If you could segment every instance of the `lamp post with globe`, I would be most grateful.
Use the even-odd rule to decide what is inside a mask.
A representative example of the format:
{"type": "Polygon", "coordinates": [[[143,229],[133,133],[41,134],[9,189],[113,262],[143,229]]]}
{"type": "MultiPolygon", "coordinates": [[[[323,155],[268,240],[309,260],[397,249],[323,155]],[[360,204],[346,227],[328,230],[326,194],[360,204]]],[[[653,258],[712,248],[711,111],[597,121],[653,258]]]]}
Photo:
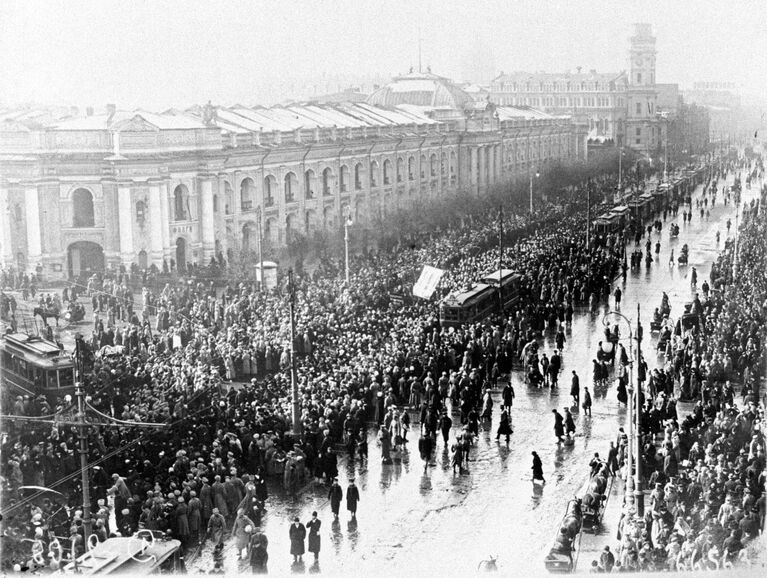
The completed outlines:
{"type": "MultiPolygon", "coordinates": [[[[639,455],[634,456],[634,436],[639,434],[637,414],[637,425],[635,433],[633,398],[634,400],[633,357],[633,341],[634,337],[632,323],[626,316],[619,312],[615,311],[608,311],[601,320],[606,330],[609,330],[609,318],[612,316],[616,317],[625,322],[628,327],[629,333],[629,354],[628,365],[629,375],[628,398],[627,408],[628,410],[628,435],[626,486],[626,494],[628,505],[634,505],[634,491],[638,484],[638,479],[636,484],[633,476],[634,464],[634,459],[639,460],[639,455]]],[[[602,351],[608,354],[613,352],[620,339],[616,339],[616,343],[602,341],[602,351]]],[[[639,474],[639,468],[637,468],[637,477],[639,474]]]]}

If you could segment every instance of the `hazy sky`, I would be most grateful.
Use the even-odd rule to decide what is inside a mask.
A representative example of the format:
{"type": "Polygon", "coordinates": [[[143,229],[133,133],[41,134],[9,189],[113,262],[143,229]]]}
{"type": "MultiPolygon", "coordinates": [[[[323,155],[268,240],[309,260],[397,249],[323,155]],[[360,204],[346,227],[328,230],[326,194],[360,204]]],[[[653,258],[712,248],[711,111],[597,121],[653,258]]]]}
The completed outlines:
{"type": "Polygon", "coordinates": [[[657,38],[657,81],[679,83],[684,87],[697,80],[738,82],[746,92],[767,94],[767,6],[763,0],[568,1],[524,0],[241,0],[0,0],[0,101],[8,104],[26,101],[101,106],[110,101],[121,108],[185,106],[201,102],[257,104],[258,96],[281,80],[352,74],[362,77],[403,72],[418,62],[418,30],[423,38],[423,63],[437,73],[462,79],[473,56],[492,60],[492,70],[562,71],[577,68],[617,71],[628,68],[627,51],[632,22],[650,22],[657,38]]]}

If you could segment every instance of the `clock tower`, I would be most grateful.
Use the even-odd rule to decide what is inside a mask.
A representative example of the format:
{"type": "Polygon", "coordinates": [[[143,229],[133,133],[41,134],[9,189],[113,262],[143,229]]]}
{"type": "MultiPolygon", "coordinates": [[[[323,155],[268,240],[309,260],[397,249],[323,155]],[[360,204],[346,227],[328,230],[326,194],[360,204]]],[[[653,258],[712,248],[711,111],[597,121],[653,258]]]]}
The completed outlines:
{"type": "Polygon", "coordinates": [[[656,55],[655,43],[656,39],[652,34],[651,25],[646,23],[634,24],[634,33],[630,40],[629,58],[630,62],[630,79],[627,94],[628,111],[627,109],[625,145],[650,155],[656,150],[661,139],[661,132],[656,114],[657,95],[655,75],[656,55]]]}

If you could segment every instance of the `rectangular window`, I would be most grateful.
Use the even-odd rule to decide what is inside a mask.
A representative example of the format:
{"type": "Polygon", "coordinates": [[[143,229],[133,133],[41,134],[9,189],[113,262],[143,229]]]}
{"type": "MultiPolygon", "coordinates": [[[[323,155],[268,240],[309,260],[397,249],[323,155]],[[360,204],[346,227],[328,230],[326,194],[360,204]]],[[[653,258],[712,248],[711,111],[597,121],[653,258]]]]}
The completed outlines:
{"type": "Polygon", "coordinates": [[[636,136],[641,136],[641,127],[636,127],[636,136]]]}
{"type": "Polygon", "coordinates": [[[636,113],[637,115],[641,115],[642,110],[641,103],[637,102],[639,103],[636,103],[636,113]]]}
{"type": "Polygon", "coordinates": [[[637,83],[640,84],[642,83],[642,75],[639,71],[637,74],[637,83]]]}
{"type": "Polygon", "coordinates": [[[636,145],[642,144],[641,143],[641,138],[636,138],[636,145]]]}

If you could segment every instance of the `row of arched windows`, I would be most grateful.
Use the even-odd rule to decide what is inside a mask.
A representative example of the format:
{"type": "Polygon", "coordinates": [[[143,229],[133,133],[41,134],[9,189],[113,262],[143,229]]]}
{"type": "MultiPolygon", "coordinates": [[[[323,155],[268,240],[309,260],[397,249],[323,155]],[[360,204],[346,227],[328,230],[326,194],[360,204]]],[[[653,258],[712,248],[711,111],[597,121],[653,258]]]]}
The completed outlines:
{"type": "MultiPolygon", "coordinates": [[[[401,157],[397,158],[395,167],[391,160],[386,159],[381,166],[378,161],[371,161],[369,169],[362,163],[356,163],[353,168],[353,186],[355,190],[363,190],[368,180],[371,188],[399,183],[416,180],[416,157],[410,156],[406,161],[401,157]]],[[[449,155],[442,153],[440,158],[435,152],[428,159],[425,154],[420,157],[420,179],[454,176],[457,157],[452,150],[449,155]]],[[[87,189],[78,187],[72,194],[73,214],[72,227],[85,228],[95,226],[93,194],[87,189]]],[[[304,193],[308,199],[315,198],[319,195],[328,196],[333,194],[335,176],[331,167],[326,167],[318,178],[314,170],[310,169],[304,173],[304,193]]],[[[184,221],[192,219],[188,187],[182,184],[175,187],[172,196],[172,221],[184,221]]],[[[253,210],[256,205],[256,187],[254,179],[247,177],[240,184],[240,210],[244,212],[253,210]]],[[[295,202],[299,193],[299,182],[295,172],[288,172],[283,179],[283,190],[285,203],[295,202]]],[[[263,181],[264,207],[274,206],[277,193],[277,178],[268,174],[263,181]]],[[[350,192],[352,184],[350,167],[345,164],[340,167],[338,187],[341,193],[350,192]]],[[[224,199],[225,214],[231,214],[234,204],[234,195],[230,184],[225,182],[224,199]]],[[[147,218],[147,207],[145,201],[140,200],[135,203],[135,219],[142,224],[147,218]]],[[[218,213],[220,208],[218,195],[213,196],[213,210],[218,213]]]]}
{"type": "MultiPolygon", "coordinates": [[[[406,180],[412,181],[416,180],[416,158],[412,156],[407,159],[407,174],[405,170],[405,160],[401,157],[396,160],[396,170],[391,160],[386,159],[381,166],[378,161],[371,161],[369,168],[362,163],[356,163],[353,167],[353,171],[345,164],[341,166],[338,180],[339,192],[344,193],[349,192],[353,184],[354,190],[363,190],[368,182],[371,188],[392,185],[395,181],[400,184],[406,180]]],[[[421,155],[420,172],[421,180],[441,176],[446,177],[455,173],[456,158],[455,153],[451,151],[449,156],[443,152],[440,159],[437,154],[433,154],[427,159],[426,155],[421,155]]],[[[335,176],[332,169],[328,167],[322,171],[319,181],[314,170],[308,169],[304,174],[304,193],[307,199],[315,198],[319,195],[328,196],[333,194],[335,176]]],[[[249,177],[243,180],[240,186],[240,209],[244,212],[253,210],[256,204],[256,190],[255,181],[249,177]]],[[[288,172],[283,179],[283,190],[285,203],[297,202],[298,188],[298,180],[294,172],[288,172]]],[[[263,182],[264,206],[269,207],[273,206],[278,193],[276,176],[267,174],[263,182]]],[[[231,190],[227,182],[227,202],[231,190]]],[[[229,201],[226,212],[230,214],[229,201]]]]}

